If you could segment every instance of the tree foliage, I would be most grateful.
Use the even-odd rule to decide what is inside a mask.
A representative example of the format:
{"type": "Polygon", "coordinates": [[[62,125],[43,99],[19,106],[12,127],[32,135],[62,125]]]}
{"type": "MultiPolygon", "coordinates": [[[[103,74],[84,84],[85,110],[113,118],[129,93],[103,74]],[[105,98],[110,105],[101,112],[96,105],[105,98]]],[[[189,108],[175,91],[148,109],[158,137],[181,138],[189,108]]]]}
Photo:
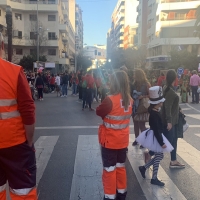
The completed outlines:
{"type": "Polygon", "coordinates": [[[197,68],[198,66],[198,62],[199,64],[197,54],[194,52],[189,52],[185,49],[180,51],[176,50],[172,50],[170,54],[171,56],[171,60],[169,64],[169,68],[174,69],[179,69],[177,68],[182,67],[186,69],[193,70],[197,68]]]}
{"type": "Polygon", "coordinates": [[[77,57],[77,69],[85,71],[87,71],[88,68],[92,66],[92,62],[88,57],[84,56],[81,54],[80,53],[77,57]]]}
{"type": "Polygon", "coordinates": [[[125,49],[118,49],[112,52],[111,57],[111,64],[112,68],[117,69],[124,65],[129,69],[133,69],[137,67],[142,67],[142,69],[145,65],[146,55],[146,47],[144,48],[143,46],[139,48],[130,48],[123,50],[125,49]]]}
{"type": "MultiPolygon", "coordinates": [[[[22,56],[24,57],[20,60],[19,65],[23,67],[24,69],[29,70],[33,70],[33,62],[36,62],[37,60],[38,59],[34,56],[29,55],[25,56],[22,56]]],[[[42,62],[46,62],[47,61],[46,56],[40,56],[39,60],[42,62]]]]}

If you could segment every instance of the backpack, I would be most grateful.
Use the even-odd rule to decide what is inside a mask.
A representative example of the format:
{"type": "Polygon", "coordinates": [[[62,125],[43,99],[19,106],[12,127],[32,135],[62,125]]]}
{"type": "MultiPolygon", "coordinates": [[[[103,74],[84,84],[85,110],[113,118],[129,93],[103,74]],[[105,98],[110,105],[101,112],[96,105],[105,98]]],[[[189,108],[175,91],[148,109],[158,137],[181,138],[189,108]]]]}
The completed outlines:
{"type": "Polygon", "coordinates": [[[85,79],[82,83],[82,88],[86,88],[87,86],[87,81],[85,79]]]}

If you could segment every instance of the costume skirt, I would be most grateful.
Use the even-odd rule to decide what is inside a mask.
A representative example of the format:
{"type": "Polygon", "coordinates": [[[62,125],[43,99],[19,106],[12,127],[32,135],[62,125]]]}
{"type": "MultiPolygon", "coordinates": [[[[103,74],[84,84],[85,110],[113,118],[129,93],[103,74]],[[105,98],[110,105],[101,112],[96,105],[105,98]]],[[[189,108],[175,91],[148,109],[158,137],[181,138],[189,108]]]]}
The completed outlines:
{"type": "Polygon", "coordinates": [[[171,144],[163,134],[162,133],[163,141],[167,147],[163,149],[158,142],[155,136],[154,135],[154,134],[153,130],[148,129],[146,130],[141,133],[140,134],[136,139],[137,142],[144,147],[152,151],[157,152],[161,152],[165,153],[170,152],[174,149],[171,144]]]}

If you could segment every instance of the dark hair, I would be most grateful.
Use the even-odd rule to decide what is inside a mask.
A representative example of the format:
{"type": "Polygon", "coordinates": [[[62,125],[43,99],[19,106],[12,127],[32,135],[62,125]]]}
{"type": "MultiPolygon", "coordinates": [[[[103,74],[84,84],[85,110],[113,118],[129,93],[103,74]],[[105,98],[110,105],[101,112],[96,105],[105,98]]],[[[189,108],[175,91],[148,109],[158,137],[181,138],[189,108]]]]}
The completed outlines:
{"type": "Polygon", "coordinates": [[[169,91],[170,87],[171,87],[173,82],[175,81],[177,76],[175,71],[173,70],[169,70],[166,75],[166,86],[167,86],[164,93],[167,93],[165,92],[169,91]]]}

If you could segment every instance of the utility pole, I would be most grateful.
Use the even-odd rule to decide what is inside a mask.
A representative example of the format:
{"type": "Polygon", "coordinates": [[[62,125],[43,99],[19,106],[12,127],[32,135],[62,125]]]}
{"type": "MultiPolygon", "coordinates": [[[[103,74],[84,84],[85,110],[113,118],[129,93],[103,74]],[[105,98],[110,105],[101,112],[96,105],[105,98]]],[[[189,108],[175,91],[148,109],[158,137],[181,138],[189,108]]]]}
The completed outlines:
{"type": "MultiPolygon", "coordinates": [[[[39,25],[38,12],[38,4],[39,0],[37,0],[37,22],[36,26],[37,30],[37,63],[38,63],[39,59],[39,25]]],[[[38,65],[38,64],[37,64],[37,65],[38,65]]]]}
{"type": "Polygon", "coordinates": [[[6,9],[6,19],[7,27],[8,43],[8,51],[7,49],[8,53],[8,61],[11,62],[12,60],[12,52],[13,54],[12,45],[12,10],[10,6],[7,6],[6,9]]]}

